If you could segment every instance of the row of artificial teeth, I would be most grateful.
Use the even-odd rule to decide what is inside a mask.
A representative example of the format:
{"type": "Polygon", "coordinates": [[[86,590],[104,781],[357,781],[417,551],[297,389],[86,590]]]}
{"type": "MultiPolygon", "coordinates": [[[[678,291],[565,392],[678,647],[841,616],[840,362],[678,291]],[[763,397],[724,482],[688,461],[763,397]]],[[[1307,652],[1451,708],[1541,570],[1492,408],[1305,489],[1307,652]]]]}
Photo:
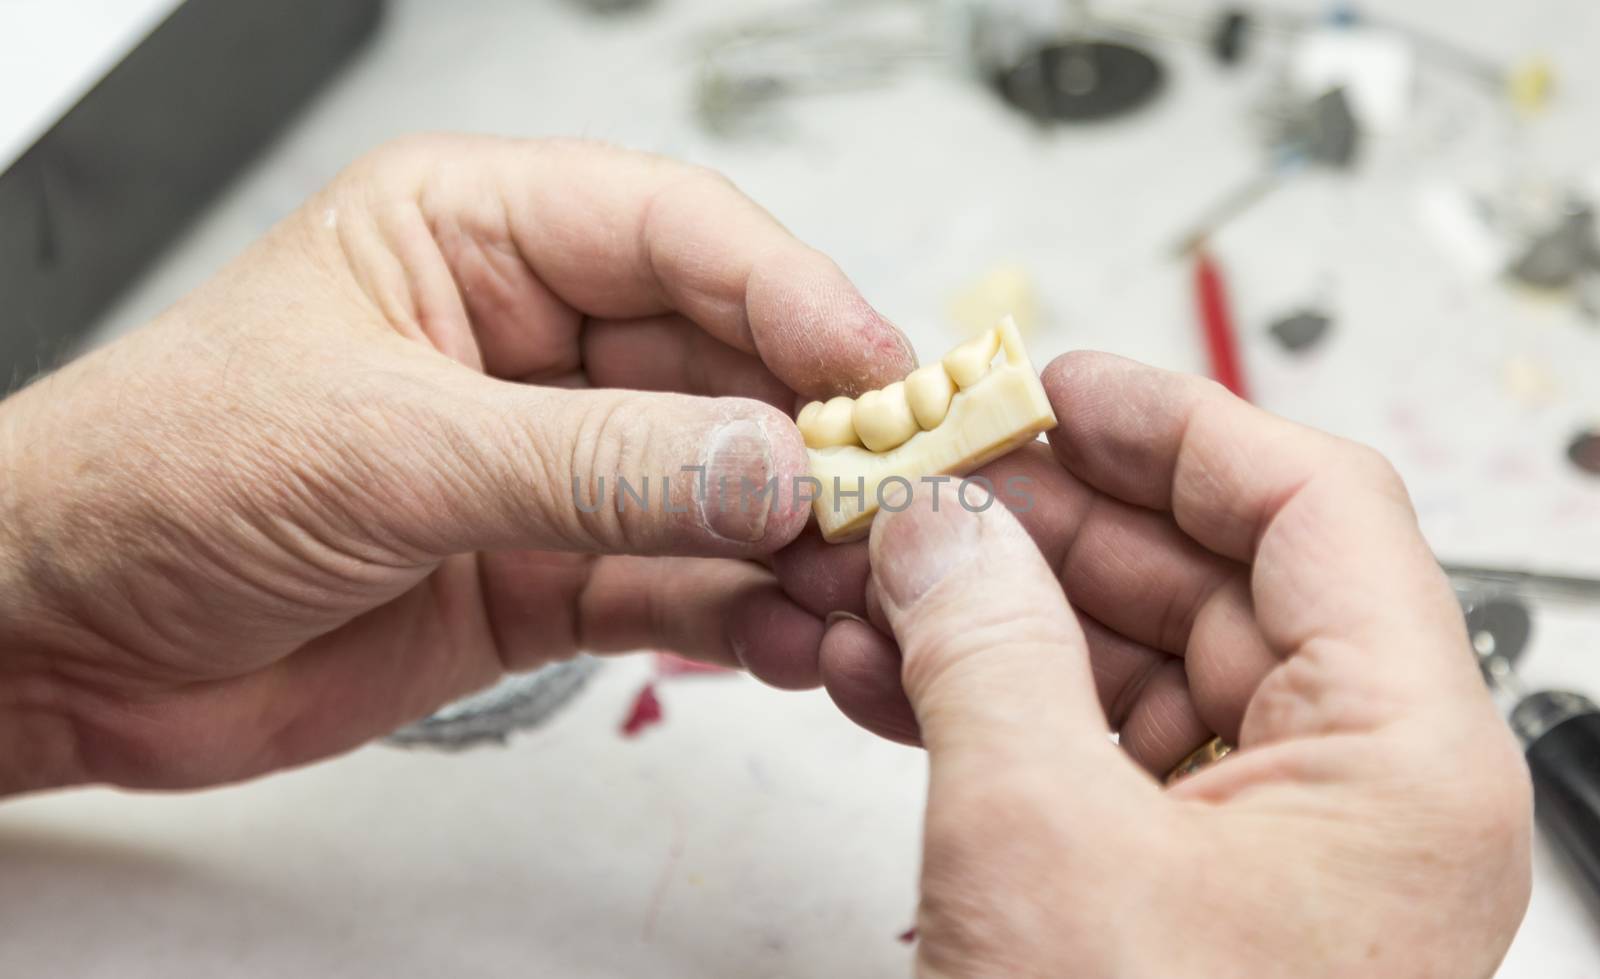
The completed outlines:
{"type": "Polygon", "coordinates": [[[809,449],[862,445],[872,452],[883,452],[900,446],[921,430],[932,430],[945,420],[957,389],[968,389],[986,374],[1000,346],[999,331],[992,329],[952,350],[941,362],[921,367],[903,380],[853,399],[840,396],[825,402],[811,402],[802,409],[796,422],[809,449]]]}

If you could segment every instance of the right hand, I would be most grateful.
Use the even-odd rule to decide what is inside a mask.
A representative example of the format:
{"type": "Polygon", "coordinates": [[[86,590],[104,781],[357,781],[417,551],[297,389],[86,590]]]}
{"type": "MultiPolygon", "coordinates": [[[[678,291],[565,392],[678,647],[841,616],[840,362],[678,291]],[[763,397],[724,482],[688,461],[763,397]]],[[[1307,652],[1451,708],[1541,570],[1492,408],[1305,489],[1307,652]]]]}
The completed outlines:
{"type": "Polygon", "coordinates": [[[145,327],[41,380],[0,406],[0,794],[95,781],[144,788],[193,788],[241,779],[346,751],[513,671],[589,652],[660,648],[747,670],[777,687],[815,687],[822,622],[787,598],[762,563],[801,532],[808,516],[794,489],[809,463],[788,412],[798,399],[872,388],[902,376],[915,364],[908,341],[869,305],[833,262],[801,242],[720,176],[667,160],[590,143],[428,135],[393,144],[362,159],[224,270],[145,327]],[[629,503],[617,479],[644,493],[629,503]]]}
{"type": "Polygon", "coordinates": [[[823,641],[822,666],[830,691],[849,714],[879,731],[927,745],[931,767],[918,924],[920,976],[1249,977],[1489,977],[1501,959],[1527,905],[1531,803],[1525,768],[1475,669],[1459,608],[1421,535],[1401,480],[1377,453],[1268,415],[1208,383],[1097,354],[1060,358],[1043,376],[1062,426],[1050,438],[985,470],[998,486],[1007,475],[1030,475],[1036,506],[1015,517],[999,505],[978,514],[920,492],[906,512],[880,515],[872,531],[865,609],[882,632],[859,620],[835,621],[823,641]],[[1215,732],[1241,747],[1233,756],[1166,789],[1155,779],[1215,732]]]}

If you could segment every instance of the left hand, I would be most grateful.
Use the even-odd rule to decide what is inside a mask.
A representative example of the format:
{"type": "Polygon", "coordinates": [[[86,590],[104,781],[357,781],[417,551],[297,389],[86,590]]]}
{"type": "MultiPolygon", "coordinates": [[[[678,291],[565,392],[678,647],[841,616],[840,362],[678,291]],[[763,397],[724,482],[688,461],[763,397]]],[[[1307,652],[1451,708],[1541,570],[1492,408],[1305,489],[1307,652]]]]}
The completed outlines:
{"type": "Polygon", "coordinates": [[[789,414],[798,399],[869,389],[899,378],[915,363],[905,338],[870,308],[832,261],[800,243],[717,174],[645,155],[584,143],[427,136],[386,147],[363,159],[211,281],[142,330],[57,372],[0,407],[0,794],[87,781],[173,789],[238,779],[346,750],[499,677],[577,652],[661,647],[750,671],[779,687],[815,686],[822,620],[791,602],[759,561],[796,537],[808,516],[789,491],[808,463],[789,414]],[[779,484],[780,497],[746,510],[698,508],[683,465],[779,484]],[[615,476],[652,483],[652,505],[617,512],[615,476]],[[573,502],[575,480],[589,502],[598,478],[607,479],[606,508],[585,514],[573,502]],[[674,510],[663,509],[660,479],[671,476],[674,510]]]}

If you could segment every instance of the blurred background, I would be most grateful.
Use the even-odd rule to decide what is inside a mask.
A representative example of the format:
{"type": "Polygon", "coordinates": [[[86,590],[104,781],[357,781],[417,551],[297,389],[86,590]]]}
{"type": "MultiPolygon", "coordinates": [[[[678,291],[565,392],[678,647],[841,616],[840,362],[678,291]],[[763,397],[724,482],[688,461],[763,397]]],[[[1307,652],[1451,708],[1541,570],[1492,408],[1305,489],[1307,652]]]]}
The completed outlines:
{"type": "MultiPolygon", "coordinates": [[[[1223,379],[1269,410],[1378,446],[1406,475],[1427,536],[1456,582],[1480,657],[1530,739],[1555,707],[1538,690],[1600,695],[1600,170],[1600,8],[1588,0],[1410,0],[1354,5],[1287,0],[1242,7],[1185,0],[864,0],[804,3],[631,0],[0,0],[0,367],[12,387],[80,350],[136,327],[209,276],[361,153],[398,134],[439,129],[603,139],[719,168],[801,237],[832,255],[930,359],[1008,311],[1018,317],[1037,364],[1069,349],[1096,348],[1223,379]]],[[[874,741],[835,714],[823,694],[778,694],[741,677],[686,672],[674,659],[643,655],[542,678],[409,730],[398,741],[484,749],[441,753],[377,746],[307,771],[199,796],[137,797],[98,790],[10,803],[0,811],[0,974],[106,976],[194,974],[861,976],[903,973],[909,960],[923,767],[919,753],[874,741]]],[[[1550,770],[1532,910],[1502,976],[1599,978],[1600,735],[1592,766],[1550,770]]]]}

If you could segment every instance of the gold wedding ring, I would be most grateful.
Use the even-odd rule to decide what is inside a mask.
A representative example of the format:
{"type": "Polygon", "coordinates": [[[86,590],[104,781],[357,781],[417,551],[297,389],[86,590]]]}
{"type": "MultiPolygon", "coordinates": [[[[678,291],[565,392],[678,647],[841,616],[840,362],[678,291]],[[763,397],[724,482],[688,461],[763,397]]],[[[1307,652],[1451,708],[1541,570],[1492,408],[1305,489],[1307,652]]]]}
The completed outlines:
{"type": "Polygon", "coordinates": [[[1169,771],[1164,778],[1163,783],[1170,786],[1181,779],[1208,767],[1226,757],[1234,749],[1220,736],[1216,736],[1190,753],[1169,771]]]}

